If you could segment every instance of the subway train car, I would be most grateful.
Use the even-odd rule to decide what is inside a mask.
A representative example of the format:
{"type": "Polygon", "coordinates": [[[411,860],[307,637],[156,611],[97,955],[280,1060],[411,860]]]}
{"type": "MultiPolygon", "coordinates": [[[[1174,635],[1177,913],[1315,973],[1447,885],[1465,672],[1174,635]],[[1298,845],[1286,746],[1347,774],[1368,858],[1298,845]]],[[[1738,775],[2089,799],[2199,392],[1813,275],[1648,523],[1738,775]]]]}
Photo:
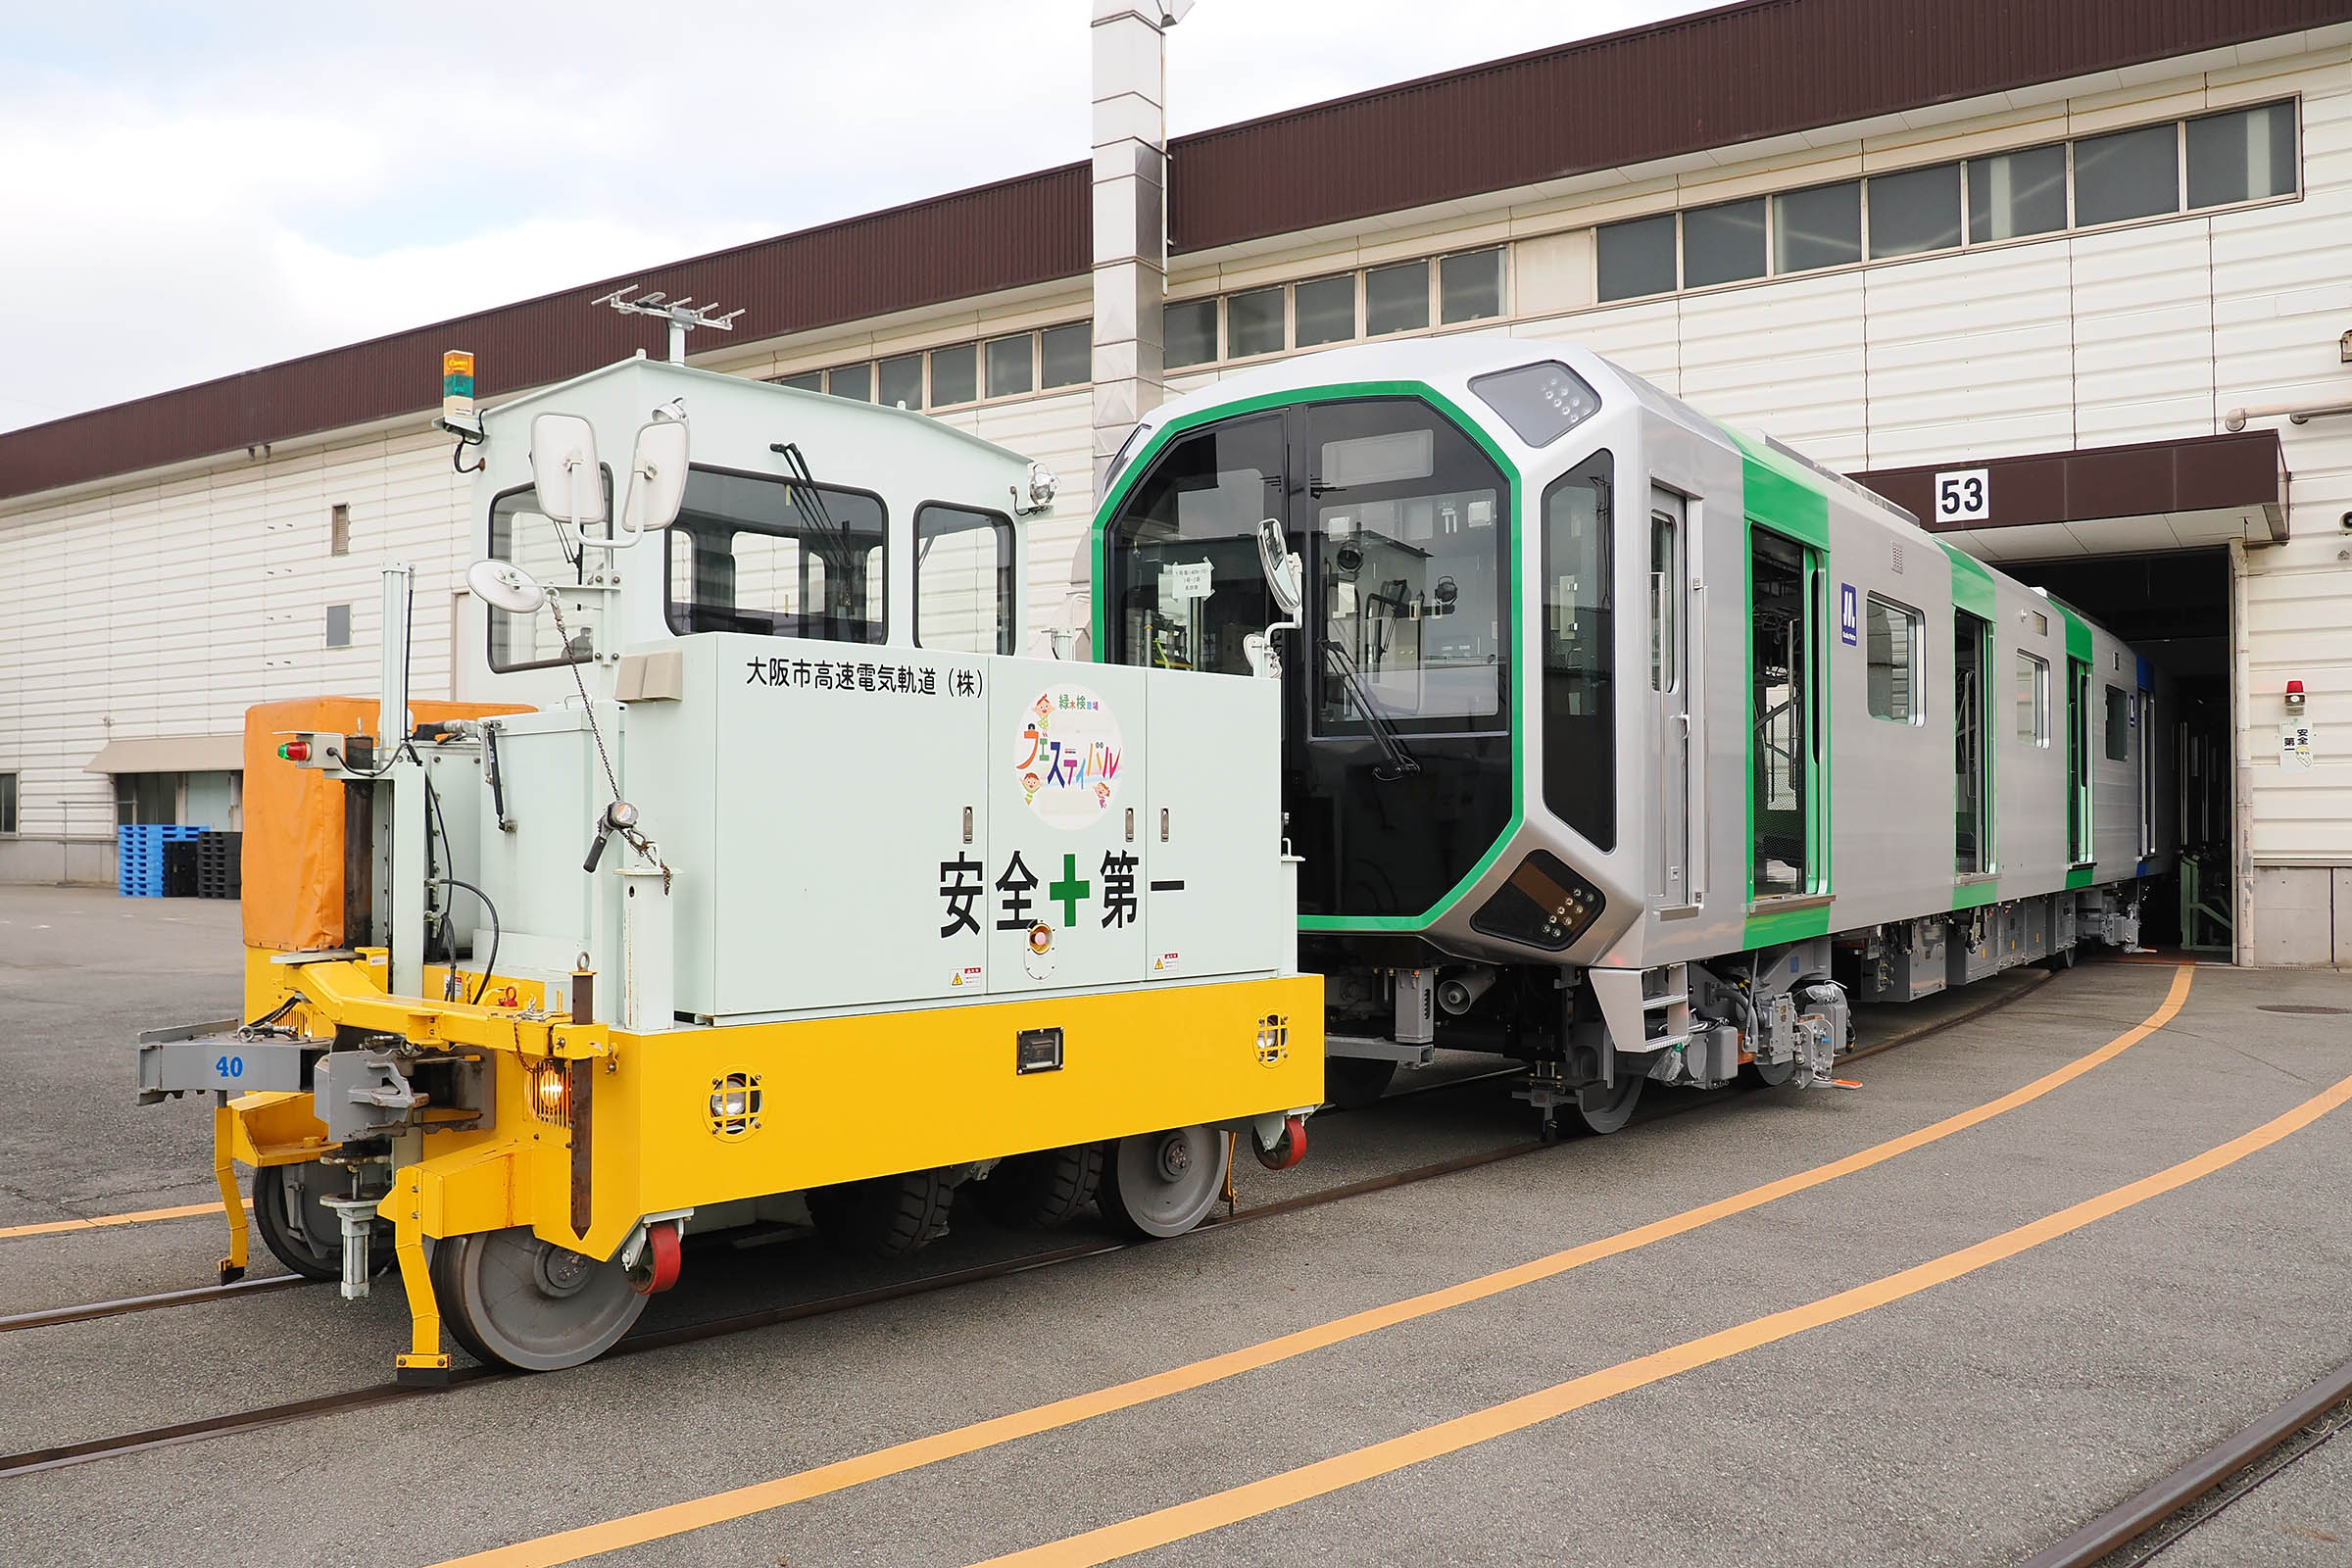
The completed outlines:
{"type": "Polygon", "coordinates": [[[1362,346],[1298,358],[1227,379],[1155,409],[1115,457],[1092,532],[1092,658],[1110,663],[1240,672],[1279,665],[1284,686],[1283,806],[1299,878],[1301,955],[1326,980],[1329,1092],[1343,1103],[1376,1097],[1396,1068],[1448,1046],[1527,1060],[1527,1097],[1550,1131],[1622,1126],[1645,1083],[1825,1082],[1850,1029],[1847,1000],[1912,1000],[2027,961],[2070,962],[2082,941],[2135,946],[2140,887],[2170,853],[2166,683],[2130,648],[2066,606],[1938,543],[1907,513],[1764,434],[1724,425],[1606,360],[1569,345],[1479,336],[1362,346]]]}

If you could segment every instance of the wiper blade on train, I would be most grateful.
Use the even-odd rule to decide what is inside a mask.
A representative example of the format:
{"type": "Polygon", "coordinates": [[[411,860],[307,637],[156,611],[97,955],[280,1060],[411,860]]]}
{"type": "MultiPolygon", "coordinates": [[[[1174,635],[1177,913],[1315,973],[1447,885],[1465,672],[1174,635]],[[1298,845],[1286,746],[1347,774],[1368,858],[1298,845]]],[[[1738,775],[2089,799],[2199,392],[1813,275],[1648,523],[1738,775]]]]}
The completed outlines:
{"type": "Polygon", "coordinates": [[[1343,645],[1336,639],[1326,636],[1322,645],[1327,661],[1336,666],[1364,713],[1369,729],[1388,760],[1388,769],[1373,768],[1374,776],[1384,781],[1422,772],[1422,765],[1403,742],[1391,721],[1380,712],[1372,694],[1359,669],[1343,645]]]}

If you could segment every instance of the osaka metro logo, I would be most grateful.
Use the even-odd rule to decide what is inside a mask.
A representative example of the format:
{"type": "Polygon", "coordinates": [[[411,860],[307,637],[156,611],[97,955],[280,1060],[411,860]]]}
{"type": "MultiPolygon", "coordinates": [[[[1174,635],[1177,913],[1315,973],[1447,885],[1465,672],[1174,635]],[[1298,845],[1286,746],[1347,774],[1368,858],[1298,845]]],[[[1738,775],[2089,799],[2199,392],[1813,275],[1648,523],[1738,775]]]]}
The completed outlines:
{"type": "Polygon", "coordinates": [[[1124,748],[1115,715],[1094,691],[1078,686],[1056,686],[1042,693],[1026,710],[1011,760],[1025,802],[1042,821],[1063,830],[1081,830],[1103,817],[1116,797],[1124,748]]]}

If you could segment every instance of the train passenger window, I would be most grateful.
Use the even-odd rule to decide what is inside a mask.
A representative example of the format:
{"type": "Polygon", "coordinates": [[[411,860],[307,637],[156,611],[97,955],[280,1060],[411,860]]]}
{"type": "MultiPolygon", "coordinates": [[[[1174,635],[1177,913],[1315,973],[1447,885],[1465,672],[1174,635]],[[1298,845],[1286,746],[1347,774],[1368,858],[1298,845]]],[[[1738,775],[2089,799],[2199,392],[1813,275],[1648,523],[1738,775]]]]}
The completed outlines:
{"type": "Polygon", "coordinates": [[[1613,667],[1612,519],[1613,458],[1602,450],[1544,492],[1541,569],[1543,589],[1542,736],[1544,803],[1554,815],[1603,850],[1614,849],[1615,715],[1613,667]]]}
{"type": "Polygon", "coordinates": [[[2104,689],[2104,753],[2108,760],[2128,760],[2130,757],[2130,739],[2132,716],[2127,696],[2122,689],[2108,684],[2104,689]]]}
{"type": "Polygon", "coordinates": [[[914,636],[917,646],[975,654],[1013,653],[1013,559],[1011,523],[1003,514],[929,503],[915,512],[916,579],[914,636]]]}
{"type": "Polygon", "coordinates": [[[1494,467],[1459,431],[1417,401],[1387,399],[1314,406],[1310,413],[1311,495],[1316,498],[1311,558],[1322,617],[1316,733],[1346,733],[1366,722],[1365,707],[1390,721],[1491,719],[1502,713],[1502,499],[1494,467]]]}
{"type": "Polygon", "coordinates": [[[2050,715],[2051,702],[2049,665],[2045,661],[2020,652],[2015,658],[2015,718],[2017,739],[2044,749],[2051,744],[2050,715]]]}
{"type": "Polygon", "coordinates": [[[667,622],[676,634],[725,631],[859,643],[885,642],[886,514],[880,499],[864,492],[693,466],[679,515],[669,530],[665,555],[667,622]]]}
{"type": "Polygon", "coordinates": [[[1917,656],[1921,619],[1918,612],[1873,595],[1867,596],[1865,621],[1868,711],[1875,717],[1908,723],[1921,722],[1920,707],[1916,695],[1917,656]]]}
{"type": "MultiPolygon", "coordinates": [[[[518,565],[544,586],[581,583],[579,556],[564,542],[555,523],[540,513],[533,489],[525,487],[498,496],[490,509],[487,554],[492,558],[518,565]]],[[[585,662],[594,655],[585,631],[574,626],[575,643],[567,654],[551,614],[515,614],[490,607],[487,613],[489,664],[493,670],[503,672],[585,662]]],[[[603,470],[607,516],[612,515],[612,477],[609,465],[603,470]]]]}
{"type": "Polygon", "coordinates": [[[1174,440],[1154,461],[1122,505],[1111,534],[1117,599],[1111,611],[1117,662],[1246,675],[1250,670],[1243,640],[1279,617],[1264,585],[1255,539],[1259,519],[1284,516],[1285,441],[1282,416],[1278,414],[1215,425],[1174,440]]]}

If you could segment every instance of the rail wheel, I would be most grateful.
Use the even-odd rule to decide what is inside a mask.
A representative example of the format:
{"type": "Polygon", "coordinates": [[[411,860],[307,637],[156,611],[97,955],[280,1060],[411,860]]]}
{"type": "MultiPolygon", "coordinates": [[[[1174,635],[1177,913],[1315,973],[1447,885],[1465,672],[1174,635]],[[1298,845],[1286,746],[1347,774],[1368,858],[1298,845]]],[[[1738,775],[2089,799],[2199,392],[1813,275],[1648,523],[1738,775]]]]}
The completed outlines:
{"type": "Polygon", "coordinates": [[[1627,1124],[1637,1106],[1645,1078],[1638,1075],[1621,1075],[1613,1088],[1602,1090],[1590,1104],[1580,1096],[1578,1104],[1566,1120],[1572,1128],[1593,1135],[1605,1135],[1617,1132],[1627,1124]]]}
{"type": "Polygon", "coordinates": [[[837,1249],[852,1253],[884,1258],[906,1257],[946,1235],[955,1190],[938,1171],[918,1171],[817,1189],[807,1194],[810,1215],[820,1233],[837,1249]]]}
{"type": "MultiPolygon", "coordinates": [[[[253,1191],[255,1223],[268,1250],[293,1272],[317,1281],[336,1281],[342,1277],[341,1230],[338,1216],[322,1200],[347,1195],[351,1186],[347,1170],[316,1161],[292,1165],[265,1167],[256,1172],[253,1191]]],[[[379,1220],[375,1225],[369,1251],[370,1274],[382,1274],[395,1263],[392,1224],[379,1220]]]]}
{"type": "Polygon", "coordinates": [[[1327,1057],[1325,1064],[1325,1091],[1328,1102],[1339,1108],[1352,1110],[1372,1104],[1380,1099],[1394,1078],[1398,1065],[1396,1061],[1355,1057],[1327,1057]]]}
{"type": "Polygon", "coordinates": [[[1792,1054],[1776,1061],[1752,1060],[1740,1068],[1740,1078],[1753,1087],[1779,1087],[1790,1081],[1797,1071],[1798,1063],[1796,1056],[1792,1054]]]}
{"type": "Polygon", "coordinates": [[[549,1371],[583,1364],[608,1350],[634,1323],[650,1298],[638,1293],[617,1259],[600,1261],[540,1240],[526,1227],[442,1239],[433,1249],[430,1272],[435,1294],[451,1333],[468,1351],[485,1362],[524,1371],[549,1371]]]}
{"type": "Polygon", "coordinates": [[[1017,1155],[1002,1161],[976,1189],[983,1209],[1000,1224],[1019,1228],[1055,1228],[1067,1222],[1096,1200],[1103,1167],[1103,1146],[1093,1144],[1017,1155]]]}
{"type": "Polygon", "coordinates": [[[1210,1128],[1196,1126],[1123,1138],[1112,1144],[1104,1160],[1099,1207],[1110,1224],[1140,1238],[1168,1238],[1188,1232],[1204,1218],[1224,1189],[1231,1152],[1225,1135],[1210,1128]]]}

